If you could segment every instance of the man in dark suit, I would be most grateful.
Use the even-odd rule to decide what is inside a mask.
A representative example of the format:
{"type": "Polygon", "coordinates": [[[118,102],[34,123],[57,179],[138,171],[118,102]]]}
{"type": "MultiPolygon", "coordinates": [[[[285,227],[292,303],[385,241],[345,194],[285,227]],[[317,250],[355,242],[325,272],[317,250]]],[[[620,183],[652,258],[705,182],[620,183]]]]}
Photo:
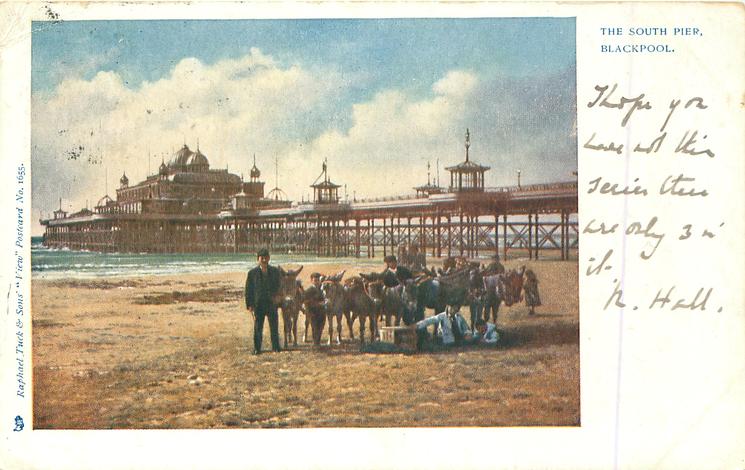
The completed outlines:
{"type": "Polygon", "coordinates": [[[386,287],[394,287],[407,280],[413,278],[412,272],[404,266],[399,266],[396,257],[393,255],[389,255],[384,258],[384,262],[386,263],[386,268],[382,274],[383,282],[386,287]]]}
{"type": "Polygon", "coordinates": [[[267,249],[260,249],[257,254],[258,265],[249,271],[246,279],[245,294],[246,307],[254,315],[254,354],[261,354],[264,319],[268,317],[269,321],[272,349],[276,352],[280,352],[278,328],[277,297],[280,286],[280,272],[278,268],[269,265],[270,256],[267,249]]]}

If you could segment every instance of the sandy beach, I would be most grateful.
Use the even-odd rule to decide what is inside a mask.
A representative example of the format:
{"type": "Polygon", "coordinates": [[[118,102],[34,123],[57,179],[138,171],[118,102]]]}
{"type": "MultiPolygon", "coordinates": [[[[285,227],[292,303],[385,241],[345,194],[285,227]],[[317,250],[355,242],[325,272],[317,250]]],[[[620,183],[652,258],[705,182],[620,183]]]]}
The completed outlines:
{"type": "MultiPolygon", "coordinates": [[[[361,354],[357,323],[353,341],[345,325],[342,344],[314,348],[306,343],[278,354],[251,355],[252,321],[243,304],[244,272],[77,280],[32,280],[34,428],[41,429],[324,427],[579,425],[579,324],[576,262],[509,260],[506,268],[525,264],[537,273],[543,304],[532,317],[524,304],[501,308],[497,326],[503,338],[497,348],[457,347],[444,352],[412,354],[361,354]]],[[[305,286],[314,269],[329,275],[346,268],[348,276],[358,271],[352,266],[325,264],[320,266],[306,265],[300,276],[305,286]]],[[[264,330],[264,348],[270,350],[268,326],[264,330]]],[[[302,338],[305,317],[301,314],[298,335],[302,338]]]]}

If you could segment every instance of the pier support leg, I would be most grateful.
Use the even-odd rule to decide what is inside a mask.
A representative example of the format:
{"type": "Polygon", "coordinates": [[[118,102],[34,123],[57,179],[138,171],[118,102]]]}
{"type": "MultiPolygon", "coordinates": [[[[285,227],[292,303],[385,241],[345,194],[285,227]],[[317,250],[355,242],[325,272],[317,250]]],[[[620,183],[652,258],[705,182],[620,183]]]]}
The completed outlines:
{"type": "Polygon", "coordinates": [[[461,210],[459,217],[459,252],[461,257],[464,256],[465,249],[464,242],[464,228],[463,217],[463,213],[461,210]]]}
{"type": "Polygon", "coordinates": [[[382,242],[383,248],[383,257],[387,256],[387,238],[386,240],[387,233],[386,224],[386,220],[387,219],[383,218],[383,238],[382,242]]]}
{"type": "Polygon", "coordinates": [[[560,242],[561,256],[561,260],[565,260],[565,241],[566,243],[565,236],[566,236],[565,229],[565,214],[563,210],[560,215],[560,242]]]}
{"type": "Polygon", "coordinates": [[[452,220],[450,215],[448,215],[447,218],[447,237],[448,241],[447,246],[447,257],[451,257],[452,255],[452,231],[451,220],[452,220]]]}
{"type": "Polygon", "coordinates": [[[323,230],[322,221],[319,214],[317,218],[316,231],[317,235],[316,244],[316,255],[321,256],[322,252],[322,246],[323,230]]]}
{"type": "Polygon", "coordinates": [[[427,248],[427,217],[422,214],[419,218],[419,251],[426,250],[427,248]]]}
{"type": "Polygon", "coordinates": [[[436,218],[436,239],[435,243],[436,245],[436,253],[433,249],[433,256],[441,257],[442,251],[441,252],[442,244],[442,232],[441,234],[442,223],[441,216],[438,211],[436,218]]]}
{"type": "Polygon", "coordinates": [[[355,257],[358,258],[360,257],[360,221],[359,219],[355,219],[355,257]]]}
{"type": "Polygon", "coordinates": [[[539,238],[539,216],[537,212],[535,215],[535,260],[538,260],[539,252],[540,241],[539,238]]]}
{"type": "Polygon", "coordinates": [[[407,244],[410,248],[411,244],[411,217],[407,217],[407,244]]]}
{"type": "Polygon", "coordinates": [[[533,224],[532,222],[533,218],[532,214],[528,214],[528,249],[529,259],[533,260],[532,238],[533,228],[533,224]]]}
{"type": "Polygon", "coordinates": [[[474,246],[474,256],[479,257],[480,230],[479,216],[477,213],[474,217],[474,226],[473,230],[474,246]]]}
{"type": "Polygon", "coordinates": [[[499,256],[499,214],[495,212],[494,215],[494,254],[495,256],[499,256]]]}
{"type": "Polygon", "coordinates": [[[390,221],[390,230],[391,254],[396,256],[396,235],[400,235],[400,217],[398,220],[398,224],[396,227],[394,224],[394,216],[391,216],[390,221]]]}
{"type": "Polygon", "coordinates": [[[508,245],[507,240],[507,215],[506,212],[503,216],[503,260],[505,260],[506,262],[507,256],[508,245]]]}

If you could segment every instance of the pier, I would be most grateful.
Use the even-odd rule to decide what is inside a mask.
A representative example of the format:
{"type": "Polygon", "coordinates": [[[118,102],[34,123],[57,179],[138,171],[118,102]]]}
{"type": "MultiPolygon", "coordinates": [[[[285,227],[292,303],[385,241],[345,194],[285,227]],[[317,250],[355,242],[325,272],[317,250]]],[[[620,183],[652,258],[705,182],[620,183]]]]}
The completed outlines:
{"type": "Polygon", "coordinates": [[[578,193],[576,181],[521,185],[490,188],[484,186],[484,173],[491,168],[472,162],[469,155],[470,133],[466,132],[465,161],[445,169],[450,172],[450,186],[441,188],[427,176],[427,184],[414,188],[416,194],[370,199],[341,199],[338,194],[339,185],[330,180],[326,161],[319,176],[311,185],[314,194],[312,201],[296,203],[279,198],[284,194],[277,186],[266,198],[255,161],[248,182],[224,170],[210,170],[207,158],[198,148],[194,153],[185,144],[169,163],[162,162],[158,173],[131,187],[124,173],[115,199],[105,195],[92,210],[86,208],[70,215],[59,207],[50,218],[39,220],[45,227],[44,244],[49,247],[104,252],[142,252],[157,253],[220,252],[251,253],[264,246],[274,253],[291,253],[338,257],[373,257],[396,253],[400,247],[416,247],[417,251],[433,257],[460,256],[471,258],[499,255],[506,259],[513,250],[525,251],[530,259],[538,259],[541,253],[550,252],[564,261],[578,246],[578,193]]]}

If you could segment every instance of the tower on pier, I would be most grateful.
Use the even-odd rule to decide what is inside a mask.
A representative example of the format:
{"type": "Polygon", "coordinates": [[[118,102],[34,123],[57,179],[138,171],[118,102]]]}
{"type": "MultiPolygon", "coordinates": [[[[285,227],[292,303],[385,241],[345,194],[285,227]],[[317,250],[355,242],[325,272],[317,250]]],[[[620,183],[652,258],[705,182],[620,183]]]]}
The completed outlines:
{"type": "Polygon", "coordinates": [[[450,183],[449,192],[484,192],[484,173],[490,169],[490,167],[478,164],[470,160],[469,156],[470,140],[470,132],[467,128],[465,139],[465,161],[450,167],[446,167],[446,170],[450,172],[450,183]]]}
{"type": "Polygon", "coordinates": [[[311,186],[314,191],[314,196],[313,201],[318,204],[336,204],[339,202],[338,189],[342,186],[332,183],[328,177],[327,164],[325,160],[322,166],[322,172],[311,186]]]}

